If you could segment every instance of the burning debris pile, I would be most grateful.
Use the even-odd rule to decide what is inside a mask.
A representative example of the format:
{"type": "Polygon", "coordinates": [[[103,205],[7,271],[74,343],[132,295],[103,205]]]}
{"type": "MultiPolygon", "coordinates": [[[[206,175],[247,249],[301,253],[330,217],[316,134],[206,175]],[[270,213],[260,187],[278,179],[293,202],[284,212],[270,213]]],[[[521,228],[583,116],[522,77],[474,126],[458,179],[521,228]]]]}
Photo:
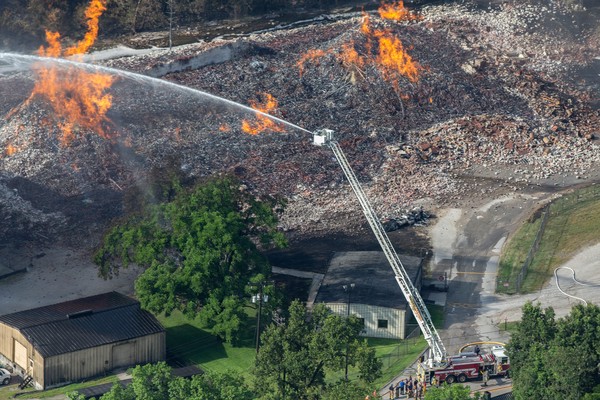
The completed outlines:
{"type": "MultiPolygon", "coordinates": [[[[426,197],[433,206],[451,203],[474,191],[460,177],[472,175],[498,177],[496,186],[516,190],[524,184],[554,182],[558,175],[591,179],[594,164],[600,161],[596,145],[600,115],[592,103],[594,93],[564,78],[564,74],[592,58],[593,42],[589,37],[562,36],[537,27],[533,15],[567,19],[567,11],[555,9],[538,10],[516,4],[492,11],[440,6],[424,8],[419,14],[408,13],[399,2],[375,15],[358,15],[349,19],[253,35],[236,41],[244,51],[221,52],[217,63],[204,62],[202,67],[169,73],[163,79],[246,104],[308,130],[252,114],[205,94],[182,90],[124,74],[111,77],[112,108],[104,114],[109,121],[111,135],[92,136],[87,133],[96,130],[80,122],[73,125],[78,134],[68,145],[50,133],[56,133],[55,108],[34,100],[12,107],[0,129],[1,169],[7,177],[22,176],[69,197],[100,189],[118,193],[140,181],[148,169],[163,166],[177,158],[178,167],[190,176],[204,176],[221,171],[234,172],[255,192],[282,195],[291,201],[281,224],[284,229],[320,230],[337,229],[356,219],[358,207],[331,153],[311,145],[310,131],[323,127],[332,128],[380,215],[394,221],[426,197]]],[[[193,58],[232,44],[229,40],[189,45],[170,53],[163,52],[108,61],[109,66],[136,72],[156,71],[167,64],[192,65],[193,58]]],[[[3,77],[2,88],[19,81],[20,73],[3,77]]]]}

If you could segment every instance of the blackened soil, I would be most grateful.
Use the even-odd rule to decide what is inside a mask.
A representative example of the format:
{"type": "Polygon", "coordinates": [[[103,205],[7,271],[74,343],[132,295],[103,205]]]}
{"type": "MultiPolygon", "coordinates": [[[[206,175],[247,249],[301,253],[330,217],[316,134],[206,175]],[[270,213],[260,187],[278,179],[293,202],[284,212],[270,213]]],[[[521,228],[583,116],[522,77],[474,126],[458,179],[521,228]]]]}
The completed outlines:
{"type": "MultiPolygon", "coordinates": [[[[288,248],[270,251],[267,255],[271,265],[283,268],[287,268],[320,273],[326,273],[328,264],[335,252],[350,251],[380,251],[381,249],[373,233],[368,228],[356,233],[343,233],[339,232],[316,237],[303,237],[290,240],[288,248]]],[[[397,253],[425,257],[430,253],[431,246],[424,227],[411,227],[387,233],[397,253]]]]}

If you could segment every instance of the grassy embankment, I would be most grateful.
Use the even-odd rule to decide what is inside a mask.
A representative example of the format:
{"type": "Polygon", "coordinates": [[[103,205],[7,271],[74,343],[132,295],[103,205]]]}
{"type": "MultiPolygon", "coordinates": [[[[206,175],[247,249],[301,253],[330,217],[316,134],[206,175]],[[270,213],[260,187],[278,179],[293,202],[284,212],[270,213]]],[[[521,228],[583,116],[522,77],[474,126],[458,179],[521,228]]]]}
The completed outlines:
{"type": "MultiPolygon", "coordinates": [[[[592,186],[567,194],[551,203],[549,210],[550,214],[538,250],[535,254],[522,285],[521,293],[533,292],[541,289],[552,275],[555,268],[565,263],[582,249],[591,245],[597,244],[600,231],[600,187],[592,186]]],[[[541,223],[541,219],[539,215],[525,223],[511,238],[503,250],[500,262],[497,291],[501,293],[515,294],[515,280],[535,239],[541,223]]]]}

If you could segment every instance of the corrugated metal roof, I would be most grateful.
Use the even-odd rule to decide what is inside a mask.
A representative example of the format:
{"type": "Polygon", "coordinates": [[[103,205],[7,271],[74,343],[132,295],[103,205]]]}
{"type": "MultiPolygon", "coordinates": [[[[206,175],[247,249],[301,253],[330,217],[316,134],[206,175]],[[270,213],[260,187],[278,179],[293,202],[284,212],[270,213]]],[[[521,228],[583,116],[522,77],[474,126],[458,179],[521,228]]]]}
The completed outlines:
{"type": "Polygon", "coordinates": [[[0,321],[19,329],[43,357],[53,356],[111,343],[123,341],[164,331],[164,329],[153,315],[141,309],[138,302],[128,297],[115,292],[104,294],[7,315],[0,317],[0,321]]]}
{"type": "MultiPolygon", "coordinates": [[[[407,303],[396,281],[394,273],[384,253],[379,251],[357,251],[355,252],[336,252],[330,263],[326,274],[317,295],[316,302],[331,303],[346,303],[349,299],[352,304],[358,303],[363,304],[400,309],[406,309],[407,303]],[[343,289],[343,285],[347,285],[352,283],[356,286],[348,293],[343,289]]],[[[414,283],[418,276],[422,260],[418,257],[399,255],[401,261],[410,278],[414,283]]]]}
{"type": "Polygon", "coordinates": [[[87,310],[94,312],[98,312],[138,303],[136,300],[115,291],[50,305],[0,316],[0,322],[18,329],[65,319],[68,315],[87,310]]]}

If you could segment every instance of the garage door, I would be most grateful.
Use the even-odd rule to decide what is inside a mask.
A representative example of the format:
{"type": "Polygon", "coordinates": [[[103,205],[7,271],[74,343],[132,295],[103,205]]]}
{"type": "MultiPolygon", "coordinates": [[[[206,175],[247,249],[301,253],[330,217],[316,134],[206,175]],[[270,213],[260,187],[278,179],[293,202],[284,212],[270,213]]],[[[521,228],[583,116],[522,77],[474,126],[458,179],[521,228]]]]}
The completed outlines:
{"type": "Polygon", "coordinates": [[[28,370],[27,365],[27,350],[25,346],[24,346],[16,340],[14,340],[14,359],[15,363],[19,365],[22,369],[26,371],[28,370]]]}
{"type": "Polygon", "coordinates": [[[132,342],[113,346],[112,351],[112,358],[113,362],[112,364],[112,368],[122,367],[134,365],[135,363],[134,350],[135,352],[135,343],[132,342]]]}

